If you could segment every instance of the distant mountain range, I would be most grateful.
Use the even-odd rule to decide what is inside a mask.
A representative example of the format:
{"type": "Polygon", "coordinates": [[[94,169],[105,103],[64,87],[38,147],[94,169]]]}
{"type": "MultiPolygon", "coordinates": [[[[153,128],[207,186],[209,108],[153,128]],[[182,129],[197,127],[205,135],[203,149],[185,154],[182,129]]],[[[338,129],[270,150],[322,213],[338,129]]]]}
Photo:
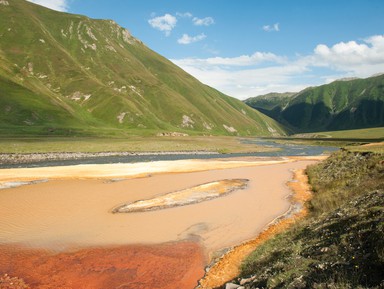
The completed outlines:
{"type": "Polygon", "coordinates": [[[165,132],[177,132],[190,134],[251,135],[285,135],[285,128],[276,121],[253,109],[241,102],[203,84],[168,60],[151,50],[126,30],[110,20],[96,20],[83,16],[54,11],[22,0],[0,0],[0,135],[117,135],[126,134],[149,135],[165,132]]]}
{"type": "Polygon", "coordinates": [[[268,115],[283,124],[289,127],[295,132],[310,132],[342,130],[377,127],[384,127],[384,75],[378,75],[364,79],[346,79],[335,81],[329,84],[316,87],[310,87],[298,93],[273,93],[261,96],[254,97],[244,100],[246,104],[268,115]]]}

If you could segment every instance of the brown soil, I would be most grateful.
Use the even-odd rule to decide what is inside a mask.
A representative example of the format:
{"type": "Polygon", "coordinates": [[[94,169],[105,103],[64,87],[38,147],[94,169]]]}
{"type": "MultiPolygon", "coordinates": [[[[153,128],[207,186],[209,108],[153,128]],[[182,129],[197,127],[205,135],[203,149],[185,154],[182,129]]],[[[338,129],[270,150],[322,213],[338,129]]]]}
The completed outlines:
{"type": "MultiPolygon", "coordinates": [[[[205,276],[199,282],[199,288],[208,289],[221,287],[224,284],[239,275],[239,269],[243,260],[258,246],[276,234],[285,230],[290,226],[298,219],[303,218],[308,213],[304,206],[302,210],[291,217],[285,218],[280,218],[274,222],[266,229],[254,239],[248,241],[236,246],[222,257],[218,262],[213,265],[205,276]]],[[[311,198],[311,192],[307,176],[304,171],[304,168],[299,170],[295,170],[293,181],[289,182],[288,185],[294,193],[292,197],[292,202],[295,203],[303,204],[311,198]]]]}
{"type": "Polygon", "coordinates": [[[197,280],[203,276],[205,260],[203,251],[199,244],[192,242],[181,242],[150,246],[135,245],[116,247],[89,248],[80,250],[55,253],[43,250],[26,248],[8,245],[0,245],[0,289],[11,288],[64,289],[95,289],[100,288],[104,289],[113,288],[127,289],[132,288],[138,289],[159,288],[157,289],[181,288],[185,289],[194,288],[197,284],[197,280]]]}

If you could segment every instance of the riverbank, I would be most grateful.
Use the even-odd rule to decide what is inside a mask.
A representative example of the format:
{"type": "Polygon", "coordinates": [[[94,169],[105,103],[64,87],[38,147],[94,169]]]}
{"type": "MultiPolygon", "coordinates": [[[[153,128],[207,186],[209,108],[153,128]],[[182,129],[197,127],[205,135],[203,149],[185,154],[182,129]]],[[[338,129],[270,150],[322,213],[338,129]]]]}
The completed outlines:
{"type": "Polygon", "coordinates": [[[270,151],[274,149],[253,143],[251,144],[244,143],[243,139],[250,139],[254,140],[256,138],[249,138],[230,136],[185,136],[181,137],[155,136],[148,136],[142,137],[138,136],[116,137],[55,137],[51,136],[19,137],[10,137],[8,138],[4,136],[0,138],[0,153],[9,154],[61,153],[66,152],[90,153],[109,152],[131,152],[135,153],[148,152],[156,153],[167,152],[211,152],[228,153],[259,152],[270,151]]]}
{"type": "Polygon", "coordinates": [[[0,139],[0,168],[54,166],[63,166],[84,164],[128,163],[188,159],[207,159],[245,157],[274,157],[297,156],[310,156],[326,154],[338,148],[335,147],[313,146],[293,144],[289,142],[279,143],[272,140],[266,140],[254,138],[222,137],[202,137],[178,138],[159,137],[152,139],[132,138],[128,139],[78,138],[16,139],[0,139]]]}
{"type": "Polygon", "coordinates": [[[120,151],[112,152],[93,152],[95,153],[87,152],[58,152],[36,153],[0,153],[0,165],[13,164],[11,165],[19,164],[23,164],[43,162],[52,161],[82,160],[89,159],[111,157],[124,157],[147,156],[162,156],[185,155],[219,155],[219,153],[214,151],[198,151],[179,151],[157,152],[118,152],[120,151]]]}

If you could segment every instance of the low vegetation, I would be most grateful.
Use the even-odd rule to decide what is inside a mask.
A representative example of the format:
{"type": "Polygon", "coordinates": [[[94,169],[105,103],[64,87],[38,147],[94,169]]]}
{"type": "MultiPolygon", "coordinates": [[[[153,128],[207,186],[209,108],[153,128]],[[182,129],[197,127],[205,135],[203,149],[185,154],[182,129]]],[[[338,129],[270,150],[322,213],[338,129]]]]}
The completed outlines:
{"type": "Polygon", "coordinates": [[[8,154],[13,153],[21,154],[32,153],[78,152],[94,153],[101,152],[170,152],[175,151],[179,152],[186,151],[202,151],[226,153],[236,153],[268,151],[275,149],[242,142],[241,138],[222,136],[205,136],[164,137],[150,136],[145,137],[137,136],[130,137],[112,138],[98,137],[47,137],[0,138],[0,153],[8,154]]]}
{"type": "Polygon", "coordinates": [[[331,158],[315,166],[311,166],[306,170],[314,193],[314,198],[310,201],[309,206],[313,214],[318,215],[331,212],[343,205],[346,201],[350,200],[359,195],[364,195],[369,192],[379,189],[384,189],[383,175],[384,171],[384,155],[370,152],[351,152],[343,149],[343,151],[333,154],[331,158]]]}
{"type": "Polygon", "coordinates": [[[384,154],[384,142],[380,142],[382,143],[373,143],[369,144],[352,146],[348,148],[351,151],[360,152],[364,152],[368,149],[372,152],[374,152],[384,154]]]}
{"type": "Polygon", "coordinates": [[[244,262],[241,269],[241,278],[235,281],[240,283],[246,288],[384,288],[384,184],[383,180],[384,170],[384,155],[379,153],[341,150],[322,163],[309,167],[307,171],[314,193],[313,198],[308,205],[310,213],[308,218],[287,231],[274,237],[256,249],[244,262]]]}
{"type": "Polygon", "coordinates": [[[304,138],[323,138],[330,139],[334,138],[339,139],[384,139],[384,127],[377,127],[375,128],[370,128],[350,130],[328,131],[313,133],[299,134],[293,135],[293,137],[304,138]]]}

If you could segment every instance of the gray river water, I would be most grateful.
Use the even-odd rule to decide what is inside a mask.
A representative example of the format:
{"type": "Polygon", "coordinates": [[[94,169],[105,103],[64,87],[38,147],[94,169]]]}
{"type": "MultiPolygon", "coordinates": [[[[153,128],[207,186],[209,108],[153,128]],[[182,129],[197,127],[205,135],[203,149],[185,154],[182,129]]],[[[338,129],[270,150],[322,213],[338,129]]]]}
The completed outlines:
{"type": "Polygon", "coordinates": [[[267,157],[294,156],[314,156],[329,153],[338,150],[338,147],[332,146],[318,146],[284,143],[277,143],[272,140],[258,139],[243,139],[243,143],[253,144],[277,149],[276,151],[266,152],[240,153],[233,153],[227,154],[213,153],[211,154],[195,152],[197,153],[185,153],[169,154],[165,153],[157,154],[135,154],[123,156],[109,156],[85,158],[80,159],[62,160],[53,160],[19,164],[0,164],[0,168],[34,167],[57,166],[63,166],[85,164],[100,164],[123,163],[148,162],[155,161],[164,161],[188,159],[206,159],[225,158],[244,157],[248,156],[267,157]]]}

